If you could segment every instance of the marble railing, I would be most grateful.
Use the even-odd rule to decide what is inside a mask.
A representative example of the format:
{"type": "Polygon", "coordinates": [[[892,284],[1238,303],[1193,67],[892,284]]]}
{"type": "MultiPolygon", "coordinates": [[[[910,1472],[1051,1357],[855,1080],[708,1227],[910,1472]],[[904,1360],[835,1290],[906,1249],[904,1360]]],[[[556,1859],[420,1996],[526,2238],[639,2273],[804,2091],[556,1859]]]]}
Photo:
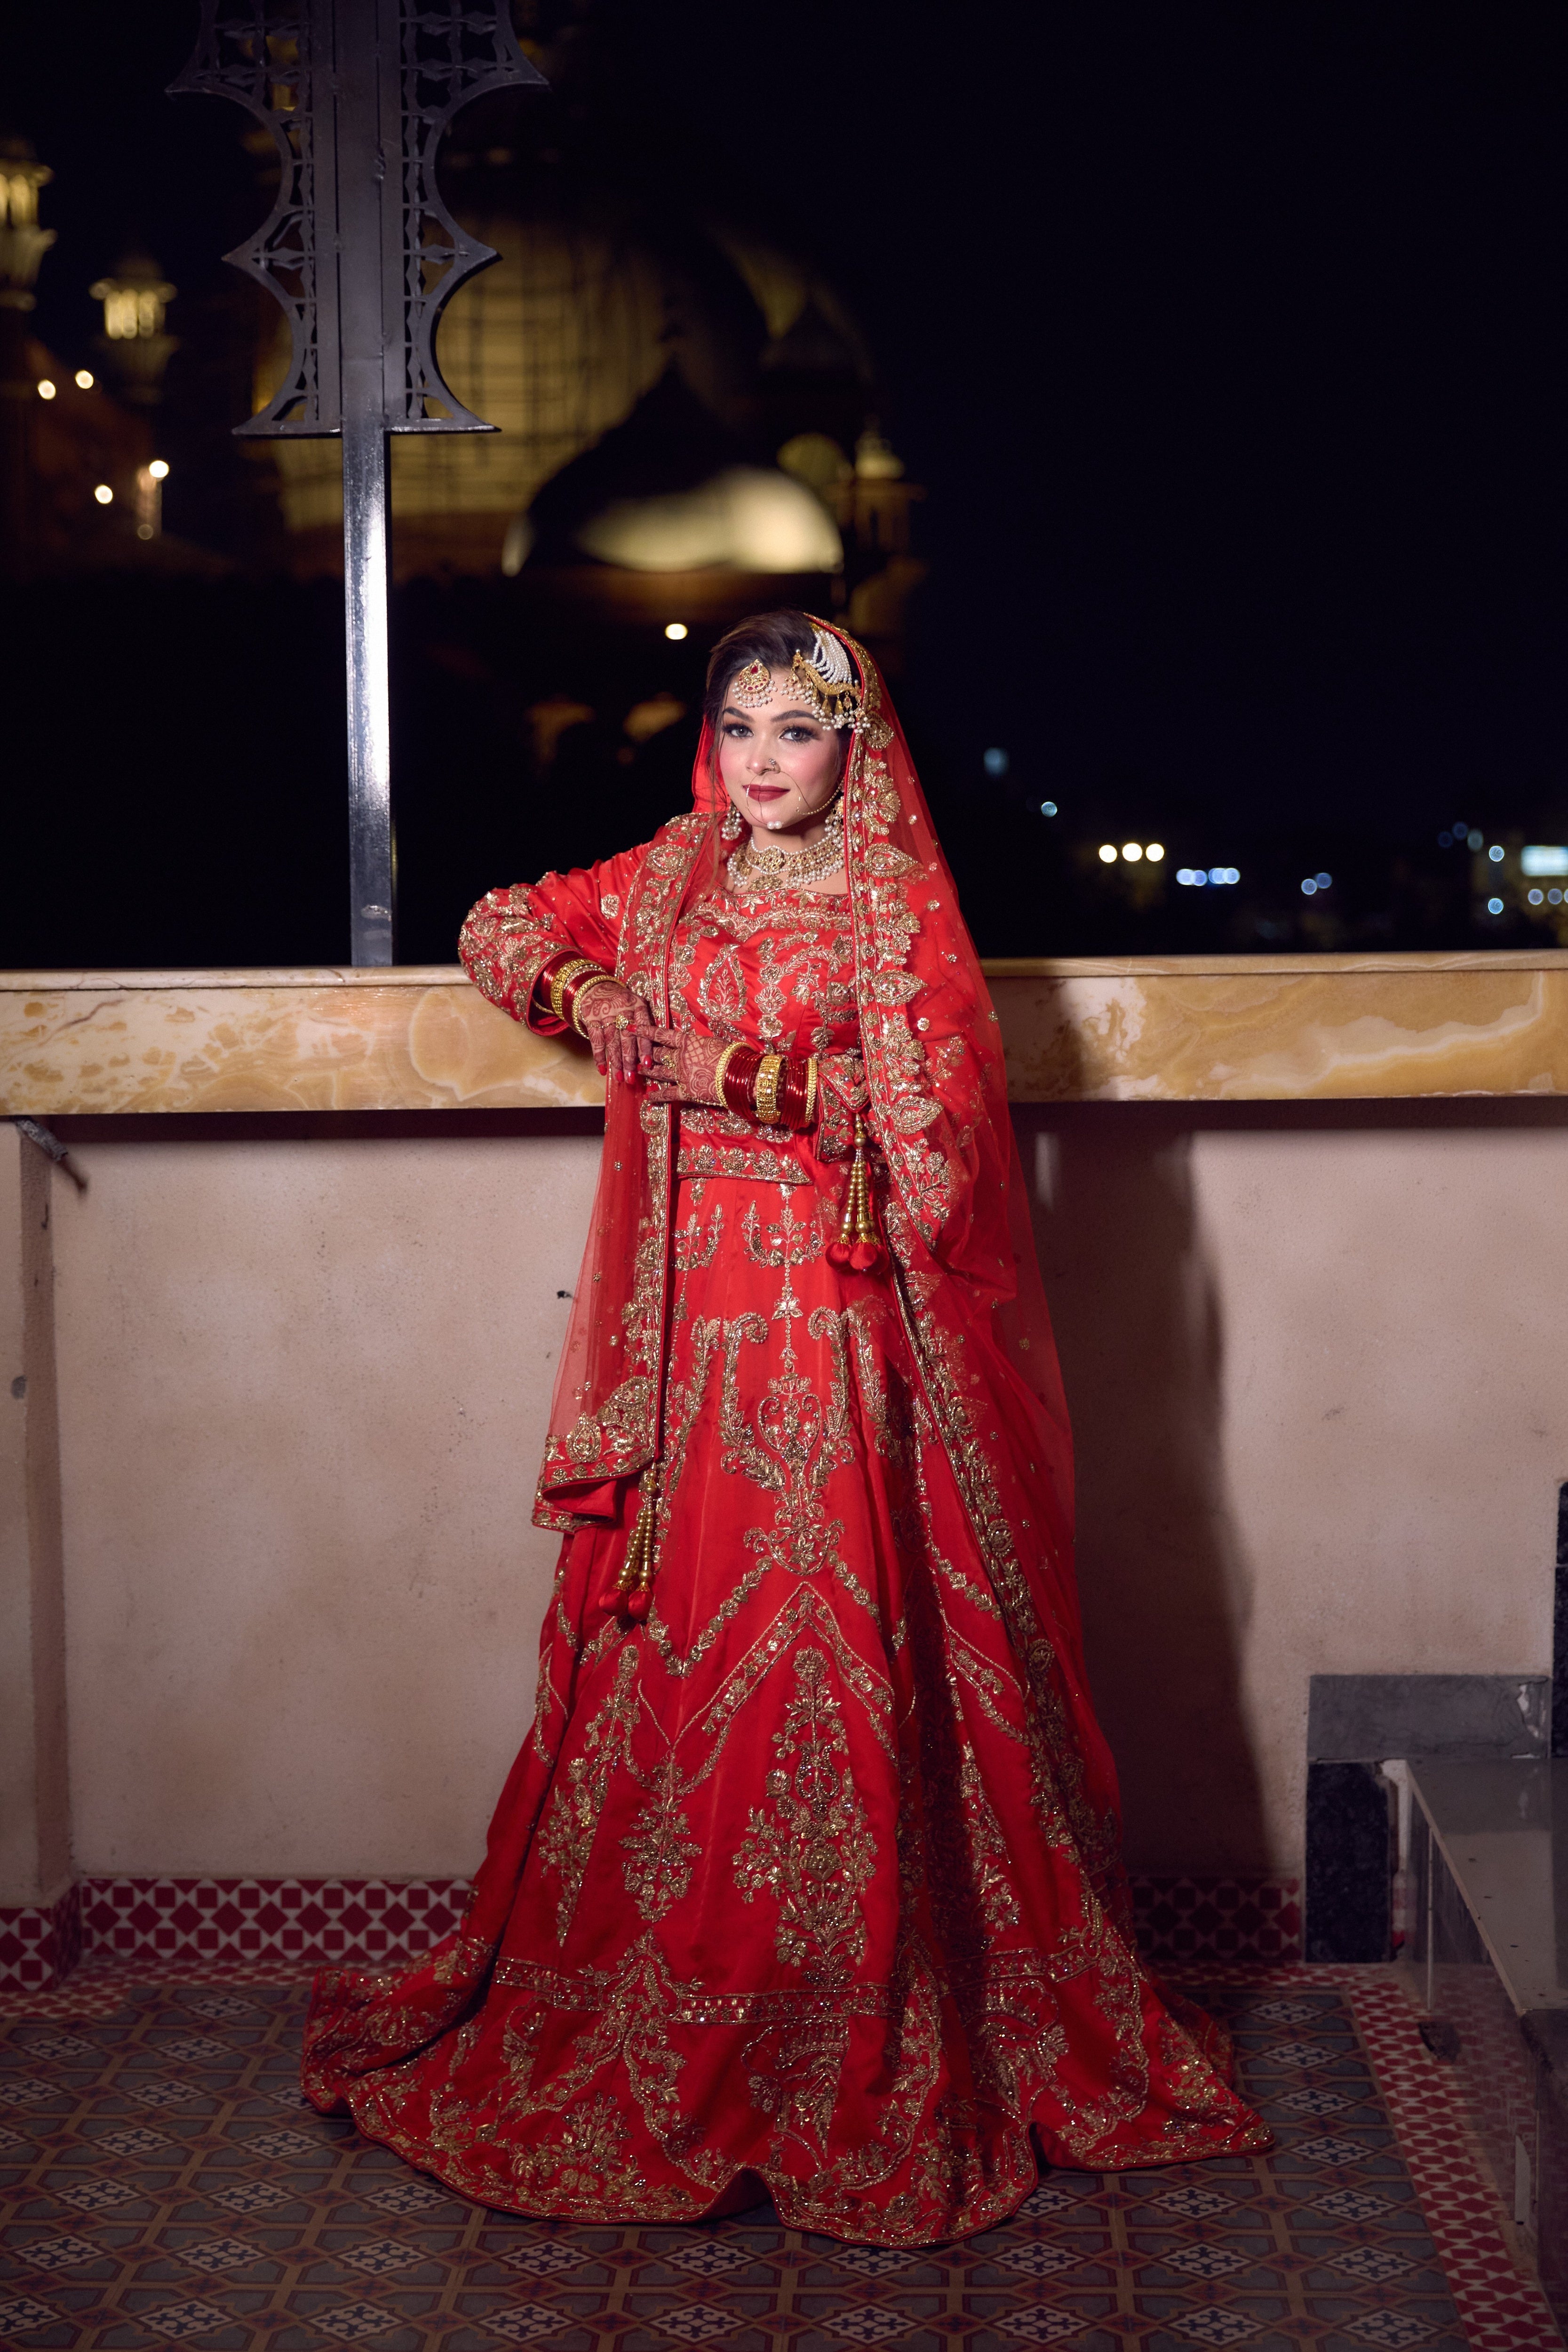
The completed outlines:
{"type": "MultiPolygon", "coordinates": [[[[1503,953],[992,961],[987,967],[1006,1043],[1011,1097],[1016,1102],[1265,1100],[1568,1093],[1568,950],[1503,953]]],[[[0,1114],[402,1110],[591,1108],[603,1098],[595,1071],[577,1046],[537,1039],[490,1006],[455,966],[405,967],[375,973],[348,970],[0,972],[0,1114]]]]}

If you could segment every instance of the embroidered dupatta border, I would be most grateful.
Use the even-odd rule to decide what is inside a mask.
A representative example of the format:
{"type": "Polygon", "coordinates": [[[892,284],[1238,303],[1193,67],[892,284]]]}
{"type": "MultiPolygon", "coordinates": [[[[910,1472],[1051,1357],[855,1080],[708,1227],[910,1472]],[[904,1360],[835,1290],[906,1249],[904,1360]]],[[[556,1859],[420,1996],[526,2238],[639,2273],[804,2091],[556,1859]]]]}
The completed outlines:
{"type": "MultiPolygon", "coordinates": [[[[607,1108],[601,1194],[616,1169],[616,1154],[634,1160],[638,1195],[630,1276],[624,1297],[607,1297],[603,1312],[624,1327],[626,1353],[622,1376],[603,1398],[590,1398],[570,1430],[551,1432],[536,1495],[534,1524],[564,1532],[613,1515],[605,1491],[637,1475],[658,1457],[665,1382],[673,1188],[674,1107],[641,1099],[625,1086],[614,1086],[607,1108]],[[591,1513],[573,1508],[598,1490],[591,1513]]],[[[616,978],[647,1001],[660,1024],[668,1021],[668,954],[671,937],[696,863],[713,832],[712,819],[695,811],[674,819],[655,836],[628,889],[616,962],[616,978]]],[[[619,1269],[597,1266],[589,1279],[613,1278],[619,1269]]]]}

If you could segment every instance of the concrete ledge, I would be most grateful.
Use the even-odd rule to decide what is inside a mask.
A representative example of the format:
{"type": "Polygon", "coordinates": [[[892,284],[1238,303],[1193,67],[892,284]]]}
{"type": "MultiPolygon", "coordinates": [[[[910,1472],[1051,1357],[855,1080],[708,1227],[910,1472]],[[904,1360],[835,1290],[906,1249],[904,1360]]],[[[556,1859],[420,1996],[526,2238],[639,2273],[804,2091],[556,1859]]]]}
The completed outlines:
{"type": "MultiPolygon", "coordinates": [[[[1368,1098],[1568,1095],[1568,952],[1247,958],[994,960],[987,967],[1004,1032],[1014,1102],[1270,1102],[1368,1098]]],[[[343,968],[214,971],[0,972],[0,1114],[563,1108],[601,1102],[598,1076],[579,1047],[536,1038],[489,1004],[455,965],[358,971],[343,968]]]]}

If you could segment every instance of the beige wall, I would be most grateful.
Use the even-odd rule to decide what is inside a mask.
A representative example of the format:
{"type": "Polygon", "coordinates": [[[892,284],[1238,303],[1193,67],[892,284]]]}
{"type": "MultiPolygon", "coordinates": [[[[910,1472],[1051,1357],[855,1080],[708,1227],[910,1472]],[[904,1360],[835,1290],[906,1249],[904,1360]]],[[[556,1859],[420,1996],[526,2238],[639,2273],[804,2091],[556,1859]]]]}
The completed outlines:
{"type": "Polygon", "coordinates": [[[528,1523],[549,1394],[598,1156],[592,1138],[72,1143],[90,1192],[62,1202],[57,1224],[73,1802],[78,1869],[88,1874],[447,1874],[477,1861],[490,1803],[532,1714],[535,1638],[557,1546],[528,1523]]]}
{"type": "MultiPolygon", "coordinates": [[[[555,1547],[527,1522],[545,1406],[597,1158],[589,1137],[521,1133],[159,1140],[152,1124],[130,1141],[79,1130],[71,1148],[92,1184],[83,1200],[55,1181],[76,1863],[84,1874],[448,1874],[472,1866],[491,1801],[531,1716],[534,1641],[555,1547]]],[[[1568,1471],[1561,1302],[1568,1298],[1567,1134],[1554,1105],[1215,1111],[1106,1105],[1019,1113],[1026,1160],[1038,1171],[1042,1251],[1079,1433],[1083,1584],[1098,1693],[1124,1769],[1131,1860],[1143,1869],[1252,1870],[1300,1860],[1307,1678],[1311,1671],[1547,1670],[1555,1482],[1568,1471]]]]}
{"type": "Polygon", "coordinates": [[[1130,1108],[1021,1115],[1045,1199],[1037,1227],[1079,1441],[1081,1580],[1094,1687],[1121,1767],[1133,1865],[1215,1871],[1300,1863],[1302,1842],[1307,1688],[1310,1673],[1550,1672],[1556,1484],[1568,1475],[1563,1314],[1568,1297],[1568,1135],[1557,1107],[1421,1106],[1197,1115],[1130,1108]]]}

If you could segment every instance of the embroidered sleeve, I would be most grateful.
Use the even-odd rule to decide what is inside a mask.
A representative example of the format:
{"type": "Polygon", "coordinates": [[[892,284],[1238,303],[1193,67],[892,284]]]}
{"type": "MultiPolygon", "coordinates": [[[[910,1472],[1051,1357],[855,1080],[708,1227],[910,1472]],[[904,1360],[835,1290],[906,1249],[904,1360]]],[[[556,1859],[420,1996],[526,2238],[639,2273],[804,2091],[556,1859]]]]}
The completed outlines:
{"type": "Polygon", "coordinates": [[[510,1015],[543,1034],[562,1034],[565,1024],[532,1003],[539,973],[554,959],[568,950],[615,971],[625,897],[644,852],[640,847],[590,868],[546,876],[538,883],[492,890],[471,909],[459,934],[458,953],[472,982],[510,1015]]]}

